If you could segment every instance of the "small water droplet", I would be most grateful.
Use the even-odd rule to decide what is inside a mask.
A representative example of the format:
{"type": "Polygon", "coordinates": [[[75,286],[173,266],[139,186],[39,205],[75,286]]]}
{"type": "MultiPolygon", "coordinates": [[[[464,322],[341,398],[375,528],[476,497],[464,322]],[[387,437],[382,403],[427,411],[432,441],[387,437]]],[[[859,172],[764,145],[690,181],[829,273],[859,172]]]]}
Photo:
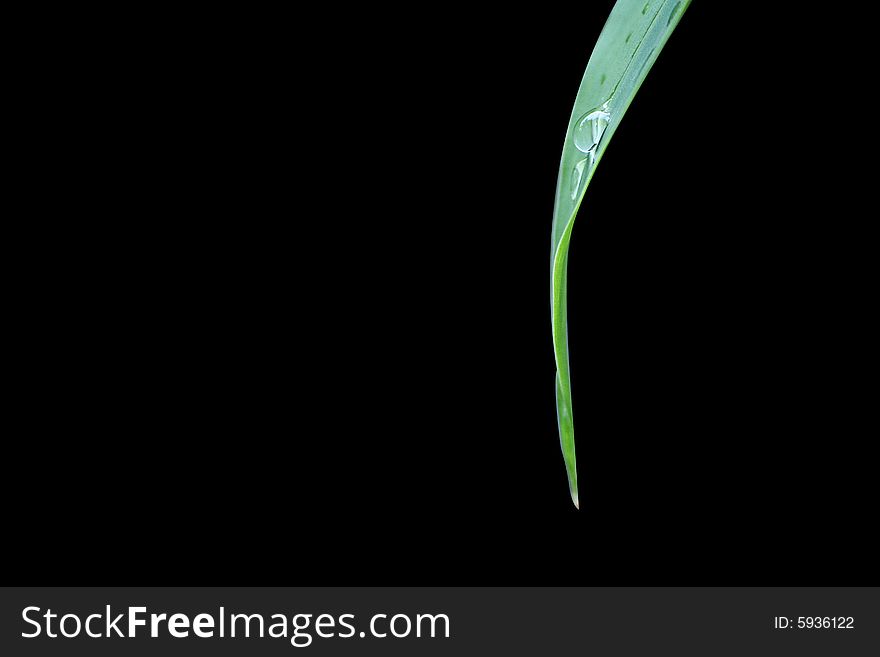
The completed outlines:
{"type": "Polygon", "coordinates": [[[625,43],[629,43],[630,40],[633,34],[631,31],[626,37],[625,39],[625,43]]]}
{"type": "Polygon", "coordinates": [[[606,74],[602,73],[600,79],[600,85],[603,85],[607,78],[606,74]]]}
{"type": "Polygon", "coordinates": [[[575,124],[573,134],[573,140],[576,147],[583,152],[588,153],[594,150],[600,141],[604,133],[610,119],[610,114],[603,109],[595,109],[583,115],[575,124]]]}
{"type": "Polygon", "coordinates": [[[576,200],[580,185],[586,165],[589,159],[593,156],[591,154],[591,157],[582,159],[576,163],[572,171],[570,195],[572,200],[576,200]]]}
{"type": "Polygon", "coordinates": [[[681,6],[681,2],[680,1],[675,4],[668,18],[667,23],[667,27],[669,26],[676,16],[679,11],[681,6]]]}
{"type": "Polygon", "coordinates": [[[651,58],[656,49],[657,48],[653,48],[648,54],[642,63],[638,73],[636,77],[641,77],[641,76],[649,62],[651,61],[651,58]]]}
{"type": "Polygon", "coordinates": [[[650,3],[646,3],[643,8],[641,13],[644,15],[646,14],[650,6],[650,3]]]}

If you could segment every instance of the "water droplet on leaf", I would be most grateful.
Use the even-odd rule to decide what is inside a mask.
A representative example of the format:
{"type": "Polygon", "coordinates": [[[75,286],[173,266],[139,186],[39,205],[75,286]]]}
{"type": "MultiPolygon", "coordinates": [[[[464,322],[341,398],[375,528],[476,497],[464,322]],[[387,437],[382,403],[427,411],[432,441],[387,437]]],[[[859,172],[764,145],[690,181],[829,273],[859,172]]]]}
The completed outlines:
{"type": "Polygon", "coordinates": [[[586,113],[575,123],[573,134],[573,140],[576,147],[581,151],[585,153],[589,153],[595,149],[606,129],[611,115],[606,111],[602,109],[597,109],[586,113]]]}
{"type": "Polygon", "coordinates": [[[641,64],[637,77],[640,77],[645,70],[646,67],[651,60],[656,48],[652,48],[641,64]]]}
{"type": "Polygon", "coordinates": [[[580,188],[580,184],[583,178],[584,171],[587,163],[592,157],[592,154],[590,158],[584,158],[577,162],[572,170],[570,194],[572,200],[576,200],[577,195],[580,188]]]}
{"type": "Polygon", "coordinates": [[[676,16],[679,11],[681,6],[681,2],[680,1],[675,4],[668,18],[667,23],[667,27],[669,26],[676,16]]]}

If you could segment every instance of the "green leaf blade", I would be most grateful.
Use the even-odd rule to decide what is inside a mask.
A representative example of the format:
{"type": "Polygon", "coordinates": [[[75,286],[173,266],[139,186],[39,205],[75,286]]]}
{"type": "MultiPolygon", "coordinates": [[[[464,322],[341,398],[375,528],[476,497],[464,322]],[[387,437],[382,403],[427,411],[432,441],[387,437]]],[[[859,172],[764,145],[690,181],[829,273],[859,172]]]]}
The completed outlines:
{"type": "Polygon", "coordinates": [[[594,172],[622,118],[669,37],[674,30],[691,0],[618,0],[609,17],[595,46],[580,86],[569,123],[558,174],[551,243],[551,319],[556,366],[557,412],[561,447],[568,477],[571,496],[575,506],[579,507],[568,348],[567,309],[567,269],[569,245],[574,220],[594,172]]]}

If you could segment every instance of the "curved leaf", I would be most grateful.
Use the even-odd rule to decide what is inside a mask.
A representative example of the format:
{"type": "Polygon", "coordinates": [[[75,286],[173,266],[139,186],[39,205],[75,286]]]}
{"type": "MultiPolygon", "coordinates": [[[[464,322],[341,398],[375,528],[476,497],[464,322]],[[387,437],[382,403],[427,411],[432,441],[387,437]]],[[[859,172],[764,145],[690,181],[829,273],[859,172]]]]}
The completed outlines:
{"type": "Polygon", "coordinates": [[[552,234],[551,265],[551,311],[554,348],[557,370],[556,378],[557,412],[560,440],[573,502],[579,508],[568,349],[567,320],[567,267],[569,243],[574,220],[592,176],[625,112],[691,0],[618,0],[605,25],[591,56],[577,96],[567,132],[558,175],[552,234]]]}

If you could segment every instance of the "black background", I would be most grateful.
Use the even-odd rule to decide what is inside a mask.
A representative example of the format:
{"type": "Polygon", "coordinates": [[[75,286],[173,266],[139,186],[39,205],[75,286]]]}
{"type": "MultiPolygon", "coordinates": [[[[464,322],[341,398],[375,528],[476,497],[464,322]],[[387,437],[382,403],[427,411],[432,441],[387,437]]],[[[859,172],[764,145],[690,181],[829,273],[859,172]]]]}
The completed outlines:
{"type": "Polygon", "coordinates": [[[66,22],[59,16],[36,31],[56,48],[24,48],[20,59],[39,73],[25,74],[20,135],[33,143],[17,170],[28,202],[19,206],[23,233],[6,243],[25,263],[12,269],[13,290],[25,305],[10,320],[21,335],[9,347],[25,366],[15,374],[8,405],[21,415],[8,440],[5,544],[14,552],[18,583],[264,584],[854,584],[874,580],[875,459],[869,456],[869,381],[867,219],[855,195],[865,174],[844,149],[859,149],[857,118],[846,139],[836,140],[838,84],[824,67],[840,71],[820,41],[783,42],[769,17],[755,23],[705,0],[690,7],[614,137],[586,197],[570,247],[569,310],[581,510],[570,503],[556,430],[549,300],[549,235],[558,160],[574,96],[611,1],[476,14],[456,9],[407,15],[370,8],[321,19],[298,16],[156,15],[51,40],[66,22]]]}

